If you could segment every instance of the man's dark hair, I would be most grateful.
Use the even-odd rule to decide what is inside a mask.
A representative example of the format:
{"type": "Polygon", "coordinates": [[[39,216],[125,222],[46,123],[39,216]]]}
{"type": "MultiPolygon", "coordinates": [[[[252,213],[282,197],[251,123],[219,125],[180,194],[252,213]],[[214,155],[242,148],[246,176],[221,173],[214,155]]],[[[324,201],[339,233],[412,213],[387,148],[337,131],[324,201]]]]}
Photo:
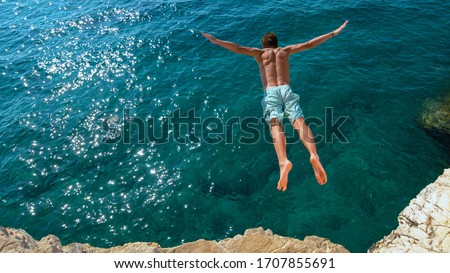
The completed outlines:
{"type": "Polygon", "coordinates": [[[262,43],[263,48],[277,48],[278,46],[278,41],[276,36],[275,33],[272,32],[268,32],[263,36],[261,41],[262,43]]]}

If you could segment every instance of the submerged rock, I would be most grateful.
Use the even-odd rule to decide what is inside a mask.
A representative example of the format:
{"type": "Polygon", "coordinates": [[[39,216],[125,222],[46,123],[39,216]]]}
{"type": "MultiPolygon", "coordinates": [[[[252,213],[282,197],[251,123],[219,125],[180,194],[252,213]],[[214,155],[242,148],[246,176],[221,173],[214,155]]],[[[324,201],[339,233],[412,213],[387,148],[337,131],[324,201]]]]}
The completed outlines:
{"type": "Polygon", "coordinates": [[[418,118],[418,123],[425,129],[435,134],[444,134],[450,137],[450,93],[442,98],[437,100],[429,99],[424,102],[423,106],[418,118]]]}
{"type": "Polygon", "coordinates": [[[433,183],[429,185],[420,192],[400,214],[398,218],[399,224],[398,228],[385,237],[380,241],[374,244],[369,250],[369,252],[379,253],[386,252],[427,252],[450,253],[450,169],[446,169],[442,175],[433,183]]]}
{"type": "Polygon", "coordinates": [[[347,249],[326,239],[314,236],[309,236],[302,240],[274,235],[271,230],[264,230],[261,228],[249,229],[245,231],[244,235],[238,235],[233,238],[229,238],[218,242],[214,241],[200,240],[193,242],[187,243],[171,248],[161,248],[159,244],[155,243],[128,243],[124,245],[110,248],[99,248],[93,247],[88,244],[72,243],[66,246],[62,246],[59,239],[53,235],[49,235],[43,238],[39,241],[35,241],[26,231],[9,228],[0,227],[0,252],[28,253],[28,252],[51,253],[61,252],[68,253],[173,253],[249,253],[247,252],[259,253],[348,253],[347,249]]]}

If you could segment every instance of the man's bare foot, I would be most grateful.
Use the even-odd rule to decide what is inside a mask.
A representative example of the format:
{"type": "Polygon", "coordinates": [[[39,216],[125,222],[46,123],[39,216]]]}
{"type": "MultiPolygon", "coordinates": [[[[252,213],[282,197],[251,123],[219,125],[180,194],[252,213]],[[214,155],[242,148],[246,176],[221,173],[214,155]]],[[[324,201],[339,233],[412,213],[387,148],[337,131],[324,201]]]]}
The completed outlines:
{"type": "Polygon", "coordinates": [[[285,162],[287,163],[281,164],[280,165],[280,180],[279,180],[277,189],[279,190],[286,191],[288,182],[288,175],[290,171],[292,168],[292,163],[289,161],[285,162]]]}
{"type": "Polygon", "coordinates": [[[326,184],[327,182],[327,177],[324,169],[323,168],[318,156],[314,155],[312,157],[311,155],[310,162],[311,164],[315,173],[316,178],[319,184],[322,185],[326,184]]]}

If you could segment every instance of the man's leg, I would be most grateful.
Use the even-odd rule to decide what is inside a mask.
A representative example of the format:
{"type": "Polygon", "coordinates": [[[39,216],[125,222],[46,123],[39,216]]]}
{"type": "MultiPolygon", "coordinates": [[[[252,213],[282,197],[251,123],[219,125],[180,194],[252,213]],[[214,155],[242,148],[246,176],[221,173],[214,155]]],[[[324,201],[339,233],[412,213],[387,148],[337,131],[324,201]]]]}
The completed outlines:
{"type": "Polygon", "coordinates": [[[270,121],[270,128],[274,146],[278,159],[280,170],[280,179],[277,186],[278,190],[284,191],[287,189],[288,179],[288,174],[292,167],[292,163],[288,159],[286,153],[286,140],[282,123],[275,118],[270,121]]]}
{"type": "Polygon", "coordinates": [[[313,168],[317,180],[320,185],[324,185],[327,181],[327,177],[322,165],[319,159],[316,149],[315,141],[311,131],[307,124],[305,122],[303,118],[298,118],[293,121],[293,126],[297,131],[302,142],[310,154],[310,162],[313,168]]]}

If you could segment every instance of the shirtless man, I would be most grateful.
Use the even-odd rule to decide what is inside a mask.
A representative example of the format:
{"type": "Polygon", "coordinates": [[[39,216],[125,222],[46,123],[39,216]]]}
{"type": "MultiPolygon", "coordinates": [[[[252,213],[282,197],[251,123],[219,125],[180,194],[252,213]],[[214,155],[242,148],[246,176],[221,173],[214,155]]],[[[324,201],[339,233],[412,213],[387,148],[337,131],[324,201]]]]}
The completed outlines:
{"type": "Polygon", "coordinates": [[[291,45],[284,47],[278,47],[278,43],[276,35],[271,32],[265,34],[262,38],[262,45],[263,49],[246,47],[230,42],[220,40],[207,33],[202,33],[207,39],[213,43],[221,46],[235,53],[247,55],[255,58],[259,67],[262,84],[265,91],[265,96],[262,102],[266,121],[270,124],[270,129],[280,168],[280,177],[277,189],[284,191],[287,189],[289,171],[292,169],[292,164],[288,159],[286,153],[286,140],[282,122],[285,114],[288,117],[293,126],[297,131],[302,142],[310,154],[310,162],[313,168],[317,180],[320,185],[324,185],[327,181],[327,176],[318,156],[314,139],[312,133],[304,120],[303,114],[299,104],[299,96],[291,91],[290,84],[290,78],[289,59],[290,55],[305,50],[313,48],[321,44],[327,40],[339,34],[347,25],[348,21],[345,21],[343,25],[331,32],[317,37],[307,42],[291,45]]]}

